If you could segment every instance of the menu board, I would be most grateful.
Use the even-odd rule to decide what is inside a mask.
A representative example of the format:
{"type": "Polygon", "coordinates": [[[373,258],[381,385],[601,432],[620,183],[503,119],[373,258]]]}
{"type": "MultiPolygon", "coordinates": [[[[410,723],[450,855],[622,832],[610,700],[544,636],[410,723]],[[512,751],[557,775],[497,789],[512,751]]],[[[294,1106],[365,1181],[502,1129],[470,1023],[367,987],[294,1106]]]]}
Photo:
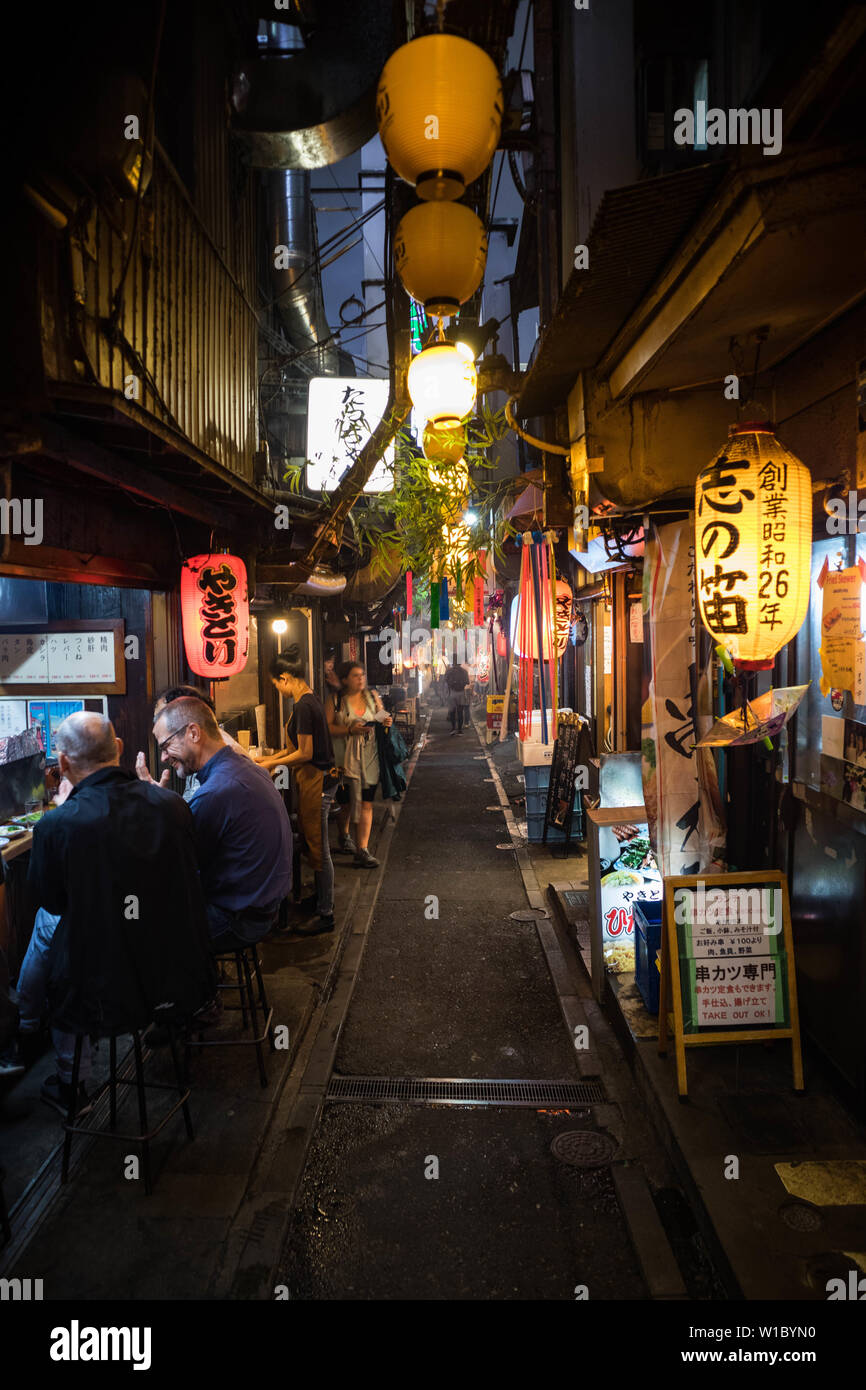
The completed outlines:
{"type": "Polygon", "coordinates": [[[783,895],[778,879],[708,886],[704,883],[676,888],[672,904],[677,934],[684,1033],[721,1029],[787,1027],[789,1020],[787,981],[787,950],[784,930],[783,895]]]}
{"type": "Polygon", "coordinates": [[[565,829],[569,835],[575,830],[577,838],[584,839],[582,797],[577,815],[577,826],[571,827],[576,786],[581,793],[586,787],[587,767],[591,749],[588,727],[578,715],[560,714],[558,725],[558,733],[554,746],[546,806],[546,826],[565,829]],[[577,777],[582,769],[583,777],[577,777]]]}
{"type": "Polygon", "coordinates": [[[27,702],[23,699],[0,699],[0,739],[22,733],[28,726],[27,702]]]}
{"type": "Polygon", "coordinates": [[[100,694],[124,694],[126,688],[122,620],[52,622],[38,629],[23,626],[15,631],[0,631],[0,691],[54,687],[61,693],[74,693],[83,687],[100,694]]]}

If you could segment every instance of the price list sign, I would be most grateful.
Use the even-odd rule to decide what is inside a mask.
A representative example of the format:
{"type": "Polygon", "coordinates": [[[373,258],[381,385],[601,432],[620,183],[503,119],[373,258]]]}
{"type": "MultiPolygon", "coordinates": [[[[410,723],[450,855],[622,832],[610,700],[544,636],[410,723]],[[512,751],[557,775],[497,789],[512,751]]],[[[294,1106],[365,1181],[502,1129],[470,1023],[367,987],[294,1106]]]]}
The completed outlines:
{"type": "Polygon", "coordinates": [[[118,619],[98,620],[73,620],[48,624],[38,629],[23,626],[15,631],[0,631],[0,694],[30,691],[35,696],[37,690],[61,694],[72,694],[86,687],[91,694],[124,694],[126,689],[123,629],[123,621],[118,619]]]}
{"type": "Polygon", "coordinates": [[[659,1053],[666,1052],[669,990],[671,996],[679,1094],[687,1094],[685,1054],[686,1046],[791,1038],[795,1090],[803,1089],[793,945],[787,879],[779,872],[761,872],[665,878],[665,929],[662,952],[659,1021],[659,1053]]]}

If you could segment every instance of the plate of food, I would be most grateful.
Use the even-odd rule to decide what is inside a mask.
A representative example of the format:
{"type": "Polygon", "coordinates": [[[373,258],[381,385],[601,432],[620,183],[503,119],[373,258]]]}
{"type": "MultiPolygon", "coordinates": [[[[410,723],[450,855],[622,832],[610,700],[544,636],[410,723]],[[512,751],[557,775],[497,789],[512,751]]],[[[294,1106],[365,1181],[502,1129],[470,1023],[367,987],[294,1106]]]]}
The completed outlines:
{"type": "Polygon", "coordinates": [[[7,824],[5,825],[0,825],[0,837],[4,838],[8,840],[22,836],[29,832],[26,827],[15,824],[7,824]]]}
{"type": "Polygon", "coordinates": [[[615,869],[601,878],[601,885],[607,887],[630,887],[643,884],[641,876],[633,870],[627,869],[615,869]]]}

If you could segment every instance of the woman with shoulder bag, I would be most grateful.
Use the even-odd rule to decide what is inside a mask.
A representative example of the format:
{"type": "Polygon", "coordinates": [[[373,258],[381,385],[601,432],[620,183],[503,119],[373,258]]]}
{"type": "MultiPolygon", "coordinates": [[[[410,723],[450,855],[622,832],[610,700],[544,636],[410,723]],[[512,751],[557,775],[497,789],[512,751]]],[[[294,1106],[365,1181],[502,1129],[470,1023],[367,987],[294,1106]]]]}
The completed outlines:
{"type": "Polygon", "coordinates": [[[306,669],[298,644],[293,644],[272,661],[269,669],[272,683],[280,693],[293,699],[294,707],[286,732],[289,751],[258,759],[259,766],[270,772],[281,766],[291,767],[294,771],[298,793],[298,817],[314,871],[316,893],[302,903],[303,907],[317,909],[318,921],[312,928],[294,928],[297,935],[310,936],[331,931],[334,925],[334,872],[328,837],[328,818],[338,782],[334,774],[334,753],[324,707],[306,681],[306,669]]]}
{"type": "Polygon", "coordinates": [[[382,722],[387,729],[392,722],[377,694],[366,687],[366,671],[359,662],[348,661],[337,670],[344,694],[333,708],[333,717],[329,726],[335,738],[343,741],[345,752],[342,760],[344,783],[348,790],[349,816],[355,834],[351,837],[343,830],[341,848],[353,848],[356,868],[376,868],[379,861],[372,856],[367,848],[372,824],[372,803],[381,777],[374,722],[382,722]]]}

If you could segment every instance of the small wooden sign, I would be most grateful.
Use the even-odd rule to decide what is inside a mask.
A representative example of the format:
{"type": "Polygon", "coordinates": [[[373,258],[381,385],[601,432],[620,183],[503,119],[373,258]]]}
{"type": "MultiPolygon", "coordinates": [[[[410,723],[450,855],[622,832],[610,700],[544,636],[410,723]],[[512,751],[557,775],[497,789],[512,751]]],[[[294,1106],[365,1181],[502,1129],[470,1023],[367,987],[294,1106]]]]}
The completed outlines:
{"type": "Polygon", "coordinates": [[[670,987],[679,1096],[687,1097],[685,1047],[791,1038],[794,1089],[803,1090],[803,1080],[794,955],[787,878],[777,870],[745,873],[670,877],[664,880],[664,926],[660,961],[659,1054],[666,1053],[668,1022],[668,991],[670,987]]]}
{"type": "MultiPolygon", "coordinates": [[[[591,747],[588,726],[579,715],[560,714],[557,735],[554,746],[546,803],[543,842],[547,843],[548,829],[553,828],[563,830],[566,838],[566,855],[571,840],[576,790],[583,792],[587,785],[586,777],[591,747]],[[584,768],[584,775],[577,786],[579,769],[584,768]]],[[[583,799],[581,794],[577,812],[576,838],[585,838],[583,799]]]]}

